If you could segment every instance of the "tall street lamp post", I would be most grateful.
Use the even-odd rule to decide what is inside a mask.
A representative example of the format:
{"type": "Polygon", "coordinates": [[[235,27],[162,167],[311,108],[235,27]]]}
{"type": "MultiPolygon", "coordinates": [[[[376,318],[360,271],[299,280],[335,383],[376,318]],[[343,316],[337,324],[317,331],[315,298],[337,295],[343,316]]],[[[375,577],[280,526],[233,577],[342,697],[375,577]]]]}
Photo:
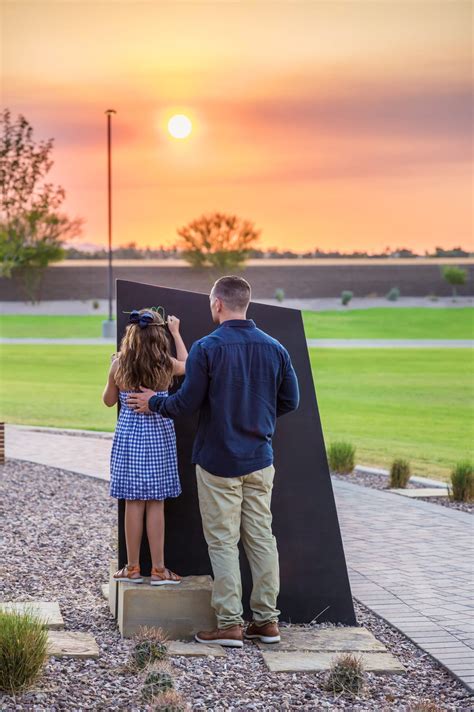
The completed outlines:
{"type": "Polygon", "coordinates": [[[108,174],[108,303],[109,309],[108,320],[104,321],[102,332],[104,338],[114,338],[116,333],[116,326],[113,317],[113,282],[112,259],[112,204],[111,159],[111,122],[112,114],[116,114],[116,110],[110,109],[105,112],[107,119],[107,152],[108,174]]]}

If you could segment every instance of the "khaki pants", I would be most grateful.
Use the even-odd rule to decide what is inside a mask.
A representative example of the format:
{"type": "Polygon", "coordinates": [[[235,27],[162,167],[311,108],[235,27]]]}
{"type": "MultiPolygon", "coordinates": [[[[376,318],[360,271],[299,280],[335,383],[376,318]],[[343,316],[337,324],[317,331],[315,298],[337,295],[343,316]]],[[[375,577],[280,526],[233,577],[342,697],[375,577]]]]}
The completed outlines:
{"type": "Polygon", "coordinates": [[[279,612],[275,606],[279,590],[279,567],[276,541],[271,529],[272,517],[270,507],[274,475],[275,471],[273,465],[241,477],[223,477],[212,475],[197,464],[196,468],[199,502],[204,534],[207,543],[214,576],[212,604],[216,613],[219,628],[225,628],[243,623],[242,592],[238,544],[241,538],[250,567],[253,581],[250,603],[254,620],[258,624],[278,620],[279,612]]]}

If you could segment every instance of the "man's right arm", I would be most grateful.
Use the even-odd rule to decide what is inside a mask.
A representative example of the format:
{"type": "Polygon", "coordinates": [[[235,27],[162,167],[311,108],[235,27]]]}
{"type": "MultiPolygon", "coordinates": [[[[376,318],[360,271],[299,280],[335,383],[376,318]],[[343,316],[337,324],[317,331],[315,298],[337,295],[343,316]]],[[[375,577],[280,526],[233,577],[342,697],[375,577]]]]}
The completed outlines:
{"type": "Polygon", "coordinates": [[[207,359],[203,348],[198,341],[192,346],[186,362],[185,379],[179,390],[171,396],[152,396],[147,403],[152,412],[158,412],[164,417],[174,419],[184,415],[189,415],[199,410],[207,395],[209,386],[209,380],[207,359]]]}
{"type": "Polygon", "coordinates": [[[284,365],[283,376],[277,396],[277,417],[293,411],[298,408],[300,399],[298,381],[288,352],[284,349],[284,356],[285,360],[284,365]]]}

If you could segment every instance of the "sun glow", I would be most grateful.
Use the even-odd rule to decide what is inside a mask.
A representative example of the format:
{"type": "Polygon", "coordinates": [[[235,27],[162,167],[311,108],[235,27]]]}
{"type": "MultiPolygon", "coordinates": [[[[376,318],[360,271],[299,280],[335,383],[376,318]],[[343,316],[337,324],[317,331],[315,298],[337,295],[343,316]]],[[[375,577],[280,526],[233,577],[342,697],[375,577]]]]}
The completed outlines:
{"type": "Polygon", "coordinates": [[[168,124],[168,131],[174,138],[181,139],[187,138],[190,134],[192,130],[192,124],[190,119],[186,115],[180,114],[176,114],[169,119],[168,124]]]}

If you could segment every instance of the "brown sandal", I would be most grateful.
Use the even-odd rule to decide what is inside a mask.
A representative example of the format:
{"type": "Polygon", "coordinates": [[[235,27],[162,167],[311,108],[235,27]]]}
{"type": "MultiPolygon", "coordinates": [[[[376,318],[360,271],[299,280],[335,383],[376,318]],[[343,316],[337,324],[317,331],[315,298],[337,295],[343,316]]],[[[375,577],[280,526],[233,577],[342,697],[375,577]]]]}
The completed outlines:
{"type": "Polygon", "coordinates": [[[151,571],[151,580],[150,582],[152,586],[166,585],[171,584],[179,584],[181,581],[181,577],[167,568],[158,569],[157,567],[153,567],[151,571]]]}
{"type": "Polygon", "coordinates": [[[114,579],[118,581],[123,581],[131,583],[135,583],[139,584],[143,583],[143,578],[141,577],[140,568],[138,565],[133,566],[127,565],[116,572],[113,576],[114,579]]]}

